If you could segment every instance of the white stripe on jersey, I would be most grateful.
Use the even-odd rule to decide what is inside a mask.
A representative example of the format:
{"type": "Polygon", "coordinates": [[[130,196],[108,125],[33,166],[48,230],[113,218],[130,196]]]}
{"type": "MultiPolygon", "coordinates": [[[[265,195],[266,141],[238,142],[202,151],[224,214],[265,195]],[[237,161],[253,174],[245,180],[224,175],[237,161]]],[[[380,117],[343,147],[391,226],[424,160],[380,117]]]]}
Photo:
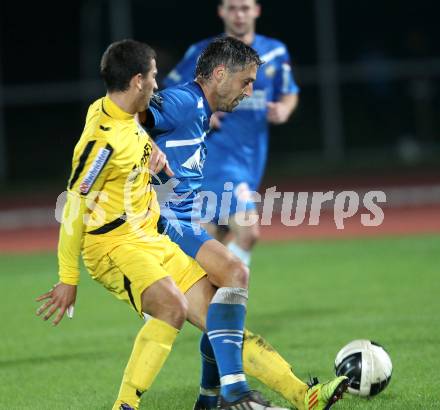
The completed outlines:
{"type": "Polygon", "coordinates": [[[289,90],[290,79],[291,75],[291,68],[289,64],[285,63],[283,63],[282,66],[282,76],[283,80],[282,85],[282,92],[283,94],[287,94],[289,90]]]}
{"type": "Polygon", "coordinates": [[[176,69],[173,69],[168,75],[169,78],[177,83],[181,81],[182,77],[181,76],[176,69]]]}
{"type": "Polygon", "coordinates": [[[197,138],[192,139],[180,140],[167,140],[166,143],[166,147],[168,148],[185,146],[194,145],[204,141],[204,139],[206,136],[206,132],[204,132],[202,136],[197,138]]]}
{"type": "Polygon", "coordinates": [[[266,63],[272,60],[277,57],[285,54],[286,52],[286,48],[283,46],[279,46],[281,47],[276,48],[260,57],[262,61],[263,61],[266,63]]]}

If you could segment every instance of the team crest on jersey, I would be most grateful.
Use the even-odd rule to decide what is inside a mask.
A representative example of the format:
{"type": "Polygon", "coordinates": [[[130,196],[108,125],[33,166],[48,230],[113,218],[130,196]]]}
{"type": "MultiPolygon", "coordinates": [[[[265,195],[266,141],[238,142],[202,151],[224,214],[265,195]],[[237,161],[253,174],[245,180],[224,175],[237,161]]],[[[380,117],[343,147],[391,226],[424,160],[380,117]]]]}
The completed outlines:
{"type": "Polygon", "coordinates": [[[98,153],[95,159],[90,168],[87,172],[83,180],[79,186],[79,189],[82,194],[87,194],[90,190],[93,184],[101,171],[105,165],[112,151],[106,148],[101,148],[98,153]]]}
{"type": "Polygon", "coordinates": [[[276,69],[274,65],[268,65],[265,69],[265,73],[266,77],[271,78],[273,78],[276,72],[276,69]]]}

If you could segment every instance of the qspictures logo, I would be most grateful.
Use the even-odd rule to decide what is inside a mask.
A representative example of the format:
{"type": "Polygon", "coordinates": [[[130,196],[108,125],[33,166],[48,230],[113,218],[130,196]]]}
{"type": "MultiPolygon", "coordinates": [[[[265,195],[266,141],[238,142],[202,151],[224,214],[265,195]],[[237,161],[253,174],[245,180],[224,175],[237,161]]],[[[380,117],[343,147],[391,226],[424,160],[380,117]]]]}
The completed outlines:
{"type": "MultiPolygon", "coordinates": [[[[190,221],[195,235],[201,234],[203,225],[213,222],[219,225],[229,225],[232,217],[239,226],[250,226],[257,223],[263,226],[269,226],[280,221],[284,226],[293,228],[303,225],[318,226],[321,222],[322,212],[331,213],[336,229],[345,230],[345,222],[350,218],[359,218],[362,225],[366,227],[378,227],[384,222],[385,216],[382,206],[387,200],[385,192],[377,190],[362,192],[352,190],[319,192],[279,192],[276,186],[268,188],[262,193],[250,190],[246,183],[235,185],[231,182],[225,183],[223,192],[185,190],[180,187],[181,182],[175,178],[170,178],[164,181],[145,167],[137,167],[133,172],[136,176],[128,174],[121,199],[121,214],[117,216],[130,225],[134,231],[140,231],[146,217],[160,217],[152,209],[137,211],[133,203],[134,198],[149,194],[152,189],[156,191],[161,217],[166,219],[164,234],[171,226],[180,236],[185,235],[180,225],[180,220],[190,221]],[[134,181],[142,173],[148,173],[152,182],[142,187],[140,192],[134,192],[134,181]],[[250,204],[257,208],[258,212],[247,213],[250,204]]],[[[116,217],[107,216],[103,206],[108,200],[106,193],[90,191],[85,198],[70,194],[69,209],[63,211],[69,192],[63,192],[58,198],[55,213],[56,220],[65,224],[67,233],[72,232],[72,224],[79,215],[80,201],[85,199],[88,212],[83,217],[83,224],[97,228],[116,217]],[[90,218],[91,213],[94,217],[90,218]]],[[[84,179],[85,182],[93,180],[93,165],[84,179]]],[[[98,160],[105,161],[105,152],[98,160]]]]}

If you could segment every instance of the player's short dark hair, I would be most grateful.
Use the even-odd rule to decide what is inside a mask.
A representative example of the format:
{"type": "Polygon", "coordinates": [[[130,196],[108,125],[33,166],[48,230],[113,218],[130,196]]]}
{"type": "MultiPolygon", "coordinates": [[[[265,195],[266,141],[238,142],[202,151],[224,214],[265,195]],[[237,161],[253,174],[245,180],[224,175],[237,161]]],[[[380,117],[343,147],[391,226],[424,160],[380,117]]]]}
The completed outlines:
{"type": "Polygon", "coordinates": [[[129,87],[130,80],[136,75],[141,73],[144,77],[151,69],[151,63],[152,59],[156,58],[156,53],[151,47],[144,43],[129,39],[125,39],[111,44],[104,53],[101,60],[100,69],[100,73],[109,92],[126,91],[129,87]]]}
{"type": "Polygon", "coordinates": [[[218,38],[211,42],[202,52],[197,62],[195,76],[206,80],[211,78],[214,68],[220,65],[224,65],[228,70],[233,72],[242,70],[247,66],[251,64],[257,65],[257,67],[263,64],[257,52],[243,42],[232,37],[227,36],[218,38]]]}

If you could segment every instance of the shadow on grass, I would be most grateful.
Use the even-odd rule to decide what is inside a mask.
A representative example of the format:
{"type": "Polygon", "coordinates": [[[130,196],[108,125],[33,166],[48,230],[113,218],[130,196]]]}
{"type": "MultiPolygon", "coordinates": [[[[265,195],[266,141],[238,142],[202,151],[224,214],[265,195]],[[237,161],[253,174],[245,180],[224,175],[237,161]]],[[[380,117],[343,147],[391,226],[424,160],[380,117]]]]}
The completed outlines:
{"type": "Polygon", "coordinates": [[[82,352],[63,354],[59,354],[43,356],[23,358],[12,359],[8,360],[0,360],[0,368],[5,367],[24,365],[28,365],[30,364],[35,365],[51,363],[58,362],[62,362],[79,360],[84,361],[95,361],[101,358],[107,358],[112,352],[94,351],[88,352],[82,352]]]}
{"type": "Polygon", "coordinates": [[[300,321],[318,319],[322,319],[332,317],[343,316],[347,315],[347,308],[342,306],[340,307],[331,306],[317,307],[309,307],[305,308],[299,305],[288,308],[275,310],[271,309],[267,311],[261,312],[256,309],[250,309],[250,315],[258,324],[271,324],[275,327],[279,326],[280,322],[286,321],[291,323],[296,321],[300,321]]]}

